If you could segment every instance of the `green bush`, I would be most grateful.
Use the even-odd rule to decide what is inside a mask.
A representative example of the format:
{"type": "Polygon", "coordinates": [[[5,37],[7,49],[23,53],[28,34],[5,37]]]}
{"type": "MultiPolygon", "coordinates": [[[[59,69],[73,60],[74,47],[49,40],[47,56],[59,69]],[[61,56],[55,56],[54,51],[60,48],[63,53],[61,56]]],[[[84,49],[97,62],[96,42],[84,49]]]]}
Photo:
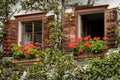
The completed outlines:
{"type": "Polygon", "coordinates": [[[42,56],[44,60],[40,62],[33,65],[28,71],[28,73],[26,77],[26,80],[31,80],[29,79],[34,80],[74,80],[73,71],[74,73],[75,64],[74,60],[69,56],[66,56],[64,55],[65,53],[59,50],[56,50],[54,49],[49,48],[47,49],[46,50],[41,52],[42,54],[42,56]]]}
{"type": "Polygon", "coordinates": [[[77,68],[76,72],[75,70],[76,79],[81,80],[88,80],[86,79],[91,80],[97,80],[99,77],[101,80],[105,80],[109,78],[113,78],[115,80],[119,80],[120,78],[120,52],[114,52],[112,51],[108,57],[101,59],[97,58],[92,60],[90,60],[89,65],[88,63],[87,67],[83,66],[81,68],[81,66],[77,68]]]}
{"type": "Polygon", "coordinates": [[[0,80],[19,80],[21,76],[22,74],[23,76],[23,71],[26,69],[21,65],[17,65],[11,64],[13,63],[9,60],[5,59],[3,60],[1,60],[0,63],[0,80]]]}

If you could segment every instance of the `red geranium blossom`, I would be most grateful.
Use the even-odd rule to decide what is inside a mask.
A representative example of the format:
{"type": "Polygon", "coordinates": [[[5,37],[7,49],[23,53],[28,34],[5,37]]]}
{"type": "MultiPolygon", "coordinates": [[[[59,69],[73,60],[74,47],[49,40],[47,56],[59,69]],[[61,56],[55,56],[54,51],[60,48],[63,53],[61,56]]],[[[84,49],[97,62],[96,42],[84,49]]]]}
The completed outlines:
{"type": "Polygon", "coordinates": [[[31,54],[31,51],[29,50],[28,49],[26,53],[28,54],[31,54]]]}
{"type": "Polygon", "coordinates": [[[11,39],[7,39],[7,43],[11,43],[13,41],[11,39]]]}
{"type": "Polygon", "coordinates": [[[94,37],[93,40],[100,40],[100,37],[94,37]]]}
{"type": "Polygon", "coordinates": [[[10,45],[9,47],[8,45],[7,50],[10,51],[11,49],[10,45]]]}
{"type": "Polygon", "coordinates": [[[107,39],[107,37],[103,37],[103,40],[106,41],[107,39]]]}
{"type": "Polygon", "coordinates": [[[86,41],[87,41],[91,38],[90,34],[89,36],[87,36],[83,39],[86,41]]]}
{"type": "Polygon", "coordinates": [[[76,38],[76,43],[78,43],[82,41],[82,37],[81,37],[77,39],[76,38]]]}
{"type": "Polygon", "coordinates": [[[22,41],[21,40],[20,44],[22,47],[24,45],[22,41]]]}
{"type": "Polygon", "coordinates": [[[39,46],[39,42],[35,42],[35,46],[39,47],[37,46],[39,46]]]}
{"type": "Polygon", "coordinates": [[[85,41],[84,46],[90,48],[91,46],[87,41],[86,43],[85,41]]]}
{"type": "Polygon", "coordinates": [[[72,41],[71,41],[69,45],[70,48],[72,49],[76,48],[76,43],[72,41]]]}
{"type": "Polygon", "coordinates": [[[79,50],[79,53],[82,53],[83,51],[83,49],[81,47],[79,50]]]}
{"type": "Polygon", "coordinates": [[[19,50],[19,48],[14,49],[17,50],[19,50]]]}

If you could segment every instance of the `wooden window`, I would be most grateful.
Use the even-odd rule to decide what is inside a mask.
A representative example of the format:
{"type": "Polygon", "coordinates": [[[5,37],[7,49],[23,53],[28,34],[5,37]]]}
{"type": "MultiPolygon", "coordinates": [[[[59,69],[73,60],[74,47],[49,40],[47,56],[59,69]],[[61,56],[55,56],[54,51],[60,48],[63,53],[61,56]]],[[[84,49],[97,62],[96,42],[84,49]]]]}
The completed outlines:
{"type": "Polygon", "coordinates": [[[93,37],[101,37],[101,38],[105,36],[108,38],[107,42],[106,42],[108,47],[111,48],[117,47],[116,35],[115,34],[115,29],[117,26],[117,10],[115,9],[108,9],[108,5],[99,5],[101,6],[96,6],[84,7],[80,7],[76,8],[75,13],[76,16],[75,17],[76,34],[76,38],[80,37],[80,36],[84,37],[88,35],[91,35],[93,37]]]}
{"type": "Polygon", "coordinates": [[[39,21],[30,21],[21,23],[23,24],[23,36],[22,34],[23,39],[22,37],[24,44],[25,42],[25,44],[29,42],[29,43],[33,43],[38,42],[40,43],[40,46],[42,46],[42,20],[37,20],[39,21]]]}
{"type": "Polygon", "coordinates": [[[91,35],[93,37],[99,37],[103,38],[105,35],[105,15],[104,17],[105,13],[105,10],[107,10],[108,5],[103,5],[99,6],[95,6],[87,7],[80,8],[82,7],[78,8],[80,7],[76,8],[76,9],[75,13],[77,14],[76,19],[76,24],[77,22],[76,27],[77,32],[76,34],[76,38],[81,36],[84,37],[88,35],[91,35]]]}

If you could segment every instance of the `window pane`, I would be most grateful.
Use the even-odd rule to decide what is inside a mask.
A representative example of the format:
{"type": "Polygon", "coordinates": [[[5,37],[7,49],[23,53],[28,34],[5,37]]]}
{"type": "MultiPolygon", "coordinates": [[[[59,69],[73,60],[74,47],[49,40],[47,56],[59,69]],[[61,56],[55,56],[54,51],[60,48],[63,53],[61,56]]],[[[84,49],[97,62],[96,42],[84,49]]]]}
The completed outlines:
{"type": "Polygon", "coordinates": [[[32,22],[28,22],[24,23],[24,30],[23,28],[24,33],[31,33],[32,31],[32,22]]]}
{"type": "Polygon", "coordinates": [[[39,42],[41,47],[42,47],[42,21],[38,20],[40,21],[38,21],[24,22],[23,25],[24,25],[23,28],[23,41],[25,44],[29,42],[32,43],[39,42]],[[33,28],[34,28],[34,29],[33,30],[33,28]]]}
{"type": "Polygon", "coordinates": [[[34,32],[41,32],[42,30],[42,22],[40,21],[35,21],[34,24],[34,32]]]}
{"type": "Polygon", "coordinates": [[[24,34],[23,36],[23,40],[24,44],[28,43],[32,43],[32,34],[24,34]]]}
{"type": "Polygon", "coordinates": [[[39,42],[41,47],[42,47],[42,34],[40,33],[35,33],[34,36],[34,42],[39,42]]]}

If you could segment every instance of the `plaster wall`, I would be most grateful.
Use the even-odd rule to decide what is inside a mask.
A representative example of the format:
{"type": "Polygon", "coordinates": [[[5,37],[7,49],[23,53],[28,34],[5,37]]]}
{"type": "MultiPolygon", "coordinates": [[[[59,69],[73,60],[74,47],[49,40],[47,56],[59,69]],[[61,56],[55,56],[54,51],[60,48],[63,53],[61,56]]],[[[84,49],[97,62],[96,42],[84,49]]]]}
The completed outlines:
{"type": "MultiPolygon", "coordinates": [[[[97,0],[99,1],[95,2],[95,5],[107,5],[108,3],[109,7],[107,8],[114,8],[118,6],[120,2],[120,0],[97,0]]],[[[13,11],[16,13],[10,18],[13,20],[15,19],[14,16],[26,14],[37,13],[41,12],[43,11],[38,11],[34,10],[30,11],[31,10],[27,11],[23,11],[25,10],[19,12],[15,12],[17,8],[18,11],[21,7],[19,2],[17,5],[13,7],[13,11]]],[[[71,4],[79,3],[77,4],[81,5],[86,5],[87,4],[87,0],[72,0],[68,3],[71,4]]],[[[72,12],[72,10],[73,9],[69,8],[65,11],[68,13],[68,12],[72,12]]],[[[47,15],[54,14],[51,12],[49,12],[47,15]]]]}

